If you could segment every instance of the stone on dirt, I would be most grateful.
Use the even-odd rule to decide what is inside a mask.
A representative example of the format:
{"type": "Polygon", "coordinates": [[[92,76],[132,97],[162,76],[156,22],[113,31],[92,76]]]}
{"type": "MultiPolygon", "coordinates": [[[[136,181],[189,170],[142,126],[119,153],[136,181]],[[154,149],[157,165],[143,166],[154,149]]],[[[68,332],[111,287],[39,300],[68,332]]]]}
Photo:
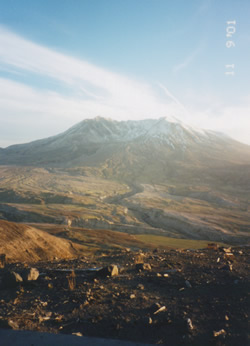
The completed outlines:
{"type": "Polygon", "coordinates": [[[187,321],[187,326],[189,330],[193,330],[194,328],[192,322],[190,318],[188,318],[187,321]]]}
{"type": "Polygon", "coordinates": [[[150,310],[151,308],[152,312],[153,312],[159,309],[160,307],[161,309],[161,304],[159,303],[155,303],[151,306],[150,310]]]}
{"type": "Polygon", "coordinates": [[[214,337],[216,337],[223,336],[223,338],[226,334],[226,331],[223,329],[222,329],[218,331],[214,331],[213,333],[214,337]]]}
{"type": "Polygon", "coordinates": [[[186,287],[191,288],[192,288],[192,287],[191,283],[187,280],[185,282],[186,287]]]}
{"type": "Polygon", "coordinates": [[[16,330],[20,329],[19,328],[19,327],[18,323],[10,319],[8,321],[8,325],[11,329],[16,330]]]}
{"type": "Polygon", "coordinates": [[[142,284],[138,284],[137,287],[138,289],[143,290],[144,290],[144,285],[142,284]]]}
{"type": "Polygon", "coordinates": [[[101,277],[103,277],[112,276],[110,277],[117,276],[119,274],[119,270],[117,265],[112,264],[97,271],[97,275],[101,277]]]}
{"type": "Polygon", "coordinates": [[[167,310],[166,306],[161,306],[159,309],[154,312],[154,315],[158,314],[160,312],[166,311],[167,310]]]}
{"type": "Polygon", "coordinates": [[[231,247],[227,248],[223,248],[223,251],[226,253],[231,253],[231,247]]]}
{"type": "Polygon", "coordinates": [[[39,275],[39,271],[35,268],[26,268],[28,269],[24,269],[21,274],[24,282],[32,281],[36,281],[38,279],[39,275]]]}
{"type": "Polygon", "coordinates": [[[149,271],[152,269],[150,264],[148,263],[137,263],[136,266],[136,270],[138,271],[142,270],[149,271]]]}

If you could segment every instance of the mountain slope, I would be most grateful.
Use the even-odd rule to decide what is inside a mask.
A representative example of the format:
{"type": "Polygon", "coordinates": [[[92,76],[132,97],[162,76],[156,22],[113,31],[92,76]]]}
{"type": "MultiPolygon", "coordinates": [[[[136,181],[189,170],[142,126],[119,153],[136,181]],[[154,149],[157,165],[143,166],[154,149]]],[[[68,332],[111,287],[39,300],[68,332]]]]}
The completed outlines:
{"type": "Polygon", "coordinates": [[[167,176],[174,176],[181,169],[192,175],[195,167],[200,175],[200,170],[222,166],[227,168],[232,164],[244,165],[250,163],[250,147],[234,140],[222,134],[211,131],[195,129],[185,125],[176,119],[165,118],[136,121],[117,121],[96,117],[98,118],[85,120],[59,135],[25,144],[11,146],[0,151],[0,164],[5,165],[9,164],[54,167],[79,167],[83,166],[96,167],[101,170],[101,174],[105,177],[116,177],[140,180],[140,175],[144,176],[143,181],[160,175],[158,180],[162,181],[167,176]]]}
{"type": "Polygon", "coordinates": [[[182,238],[237,242],[244,243],[249,236],[250,186],[250,147],[219,133],[191,128],[174,119],[163,118],[121,122],[100,118],[85,120],[59,135],[30,143],[12,146],[0,151],[0,170],[0,218],[22,222],[42,222],[67,225],[70,220],[71,227],[82,227],[90,229],[106,229],[137,234],[147,233],[182,238]]]}
{"type": "Polygon", "coordinates": [[[0,220],[0,235],[1,239],[0,246],[0,253],[4,253],[9,261],[27,261],[50,260],[54,259],[55,257],[60,258],[76,258],[80,253],[83,254],[86,252],[86,247],[55,236],[51,235],[46,232],[24,224],[19,224],[2,220],[0,220]]]}

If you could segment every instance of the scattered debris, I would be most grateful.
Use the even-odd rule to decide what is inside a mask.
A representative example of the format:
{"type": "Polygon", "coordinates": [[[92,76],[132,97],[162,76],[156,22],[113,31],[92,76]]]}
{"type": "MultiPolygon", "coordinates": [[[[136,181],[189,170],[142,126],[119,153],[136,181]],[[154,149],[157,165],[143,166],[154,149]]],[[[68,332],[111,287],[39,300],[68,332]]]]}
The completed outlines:
{"type": "Polygon", "coordinates": [[[142,270],[140,271],[150,271],[152,269],[150,264],[148,263],[140,263],[136,264],[136,270],[138,271],[142,270]]]}
{"type": "Polygon", "coordinates": [[[191,288],[192,288],[192,287],[191,283],[187,280],[185,282],[186,287],[191,288]]]}
{"type": "Polygon", "coordinates": [[[188,318],[187,321],[187,325],[189,330],[193,330],[194,328],[192,322],[190,318],[188,318]]]}
{"type": "Polygon", "coordinates": [[[145,288],[143,284],[138,284],[137,287],[138,289],[143,290],[145,289],[143,288],[145,288]]]}
{"type": "Polygon", "coordinates": [[[158,314],[160,312],[166,311],[166,306],[161,306],[159,309],[154,312],[154,315],[158,314]]]}
{"type": "Polygon", "coordinates": [[[161,304],[159,303],[154,303],[151,307],[152,312],[154,312],[154,311],[159,309],[160,307],[161,309],[161,304]]]}
{"type": "Polygon", "coordinates": [[[218,331],[214,331],[213,334],[214,337],[225,336],[226,335],[226,331],[223,329],[222,329],[218,331]]]}
{"type": "Polygon", "coordinates": [[[90,336],[129,340],[140,343],[180,345],[184,344],[193,345],[208,344],[210,336],[214,335],[216,344],[223,344],[225,336],[228,344],[236,344],[245,345],[245,333],[249,314],[246,302],[249,289],[249,249],[244,246],[243,255],[239,254],[239,248],[233,248],[234,260],[233,264],[224,258],[225,252],[220,248],[220,262],[217,263],[218,252],[207,249],[200,250],[164,251],[159,248],[156,254],[152,251],[144,252],[144,263],[140,263],[141,268],[150,263],[150,270],[139,270],[139,275],[135,270],[137,264],[134,263],[135,254],[133,250],[126,252],[122,249],[102,254],[98,257],[80,258],[71,260],[67,259],[26,265],[20,263],[6,264],[5,268],[0,269],[0,328],[26,329],[56,333],[81,333],[85,336],[90,336]],[[20,274],[19,281],[7,288],[3,285],[5,272],[20,274]],[[21,275],[24,271],[28,272],[34,267],[40,274],[36,281],[24,281],[21,275]],[[76,282],[71,290],[67,277],[74,271],[76,282]],[[119,268],[125,268],[122,276],[119,268]],[[223,309],[220,307],[223,300],[223,309]],[[222,331],[228,329],[227,333],[222,331]]]}
{"type": "Polygon", "coordinates": [[[140,254],[136,254],[134,260],[135,264],[145,263],[144,262],[145,255],[142,253],[138,253],[140,254]]]}
{"type": "Polygon", "coordinates": [[[100,277],[104,277],[111,276],[109,277],[117,276],[119,274],[119,270],[117,265],[112,264],[108,266],[101,269],[97,271],[96,275],[100,277]]]}
{"type": "Polygon", "coordinates": [[[84,335],[80,332],[76,332],[74,333],[71,334],[79,337],[82,337],[84,335]]]}
{"type": "Polygon", "coordinates": [[[227,248],[223,248],[223,251],[226,253],[231,253],[231,247],[227,248]]]}
{"type": "Polygon", "coordinates": [[[226,252],[224,255],[224,258],[232,260],[234,259],[234,254],[230,252],[226,252]]]}
{"type": "Polygon", "coordinates": [[[11,319],[8,320],[8,325],[11,329],[15,330],[19,330],[19,324],[15,321],[14,321],[11,319]]]}
{"type": "Polygon", "coordinates": [[[233,267],[231,263],[229,263],[223,266],[222,267],[223,271],[224,270],[232,271],[233,269],[233,267]]]}
{"type": "Polygon", "coordinates": [[[35,268],[26,268],[28,269],[24,269],[21,273],[21,277],[22,276],[24,282],[32,281],[36,281],[38,279],[39,275],[39,270],[35,268]]]}

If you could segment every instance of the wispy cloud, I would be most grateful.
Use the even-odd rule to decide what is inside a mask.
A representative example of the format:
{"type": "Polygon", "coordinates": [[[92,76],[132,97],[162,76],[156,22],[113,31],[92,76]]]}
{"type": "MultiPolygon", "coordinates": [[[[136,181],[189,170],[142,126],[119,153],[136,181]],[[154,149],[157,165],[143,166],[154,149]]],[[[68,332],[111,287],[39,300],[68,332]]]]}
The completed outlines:
{"type": "Polygon", "coordinates": [[[177,64],[173,67],[173,72],[176,73],[182,70],[187,68],[195,59],[203,49],[203,45],[201,45],[197,48],[186,57],[185,57],[183,61],[177,64]]]}
{"type": "MultiPolygon", "coordinates": [[[[179,108],[173,103],[169,109],[169,102],[160,99],[150,85],[130,79],[125,76],[119,75],[94,65],[86,61],[74,58],[26,40],[2,27],[0,27],[0,68],[24,73],[25,72],[55,80],[61,83],[62,86],[66,86],[71,89],[76,101],[82,106],[82,99],[86,99],[98,102],[102,106],[111,107],[117,111],[122,109],[128,111],[127,116],[133,116],[136,111],[142,113],[146,116],[153,111],[157,114],[157,109],[164,113],[179,108]]],[[[35,93],[40,92],[34,86],[35,93]]],[[[27,94],[27,88],[23,87],[27,94]]],[[[15,93],[11,96],[15,97],[15,93]]]]}
{"type": "MultiPolygon", "coordinates": [[[[209,127],[215,129],[221,129],[221,119],[232,118],[237,109],[221,109],[217,121],[209,114],[203,114],[194,109],[189,108],[189,113],[176,96],[171,93],[163,84],[158,83],[157,89],[145,82],[138,81],[97,66],[84,60],[75,58],[29,41],[0,26],[0,75],[2,70],[6,72],[0,80],[0,106],[1,122],[0,135],[1,141],[0,145],[23,142],[59,133],[82,119],[94,117],[98,115],[119,119],[136,119],[151,118],[170,115],[185,119],[188,113],[191,120],[202,127],[209,127]],[[35,82],[31,82],[29,76],[35,76],[35,82]],[[43,82],[43,88],[39,84],[40,77],[43,82]],[[163,97],[160,92],[161,88],[165,92],[163,97]],[[57,88],[52,87],[56,84],[57,88]]],[[[176,72],[186,67],[195,59],[201,48],[195,51],[180,64],[175,67],[176,72]]],[[[242,120],[243,128],[250,123],[245,116],[250,108],[249,106],[239,110],[245,115],[238,115],[239,129],[242,120]]],[[[228,133],[233,134],[233,130],[228,127],[228,133]]]]}
{"type": "Polygon", "coordinates": [[[156,95],[151,86],[145,83],[139,82],[96,66],[88,62],[62,54],[24,39],[0,27],[0,64],[4,65],[10,68],[18,69],[57,80],[78,92],[81,91],[90,98],[102,100],[106,103],[115,107],[123,107],[127,109],[137,109],[141,108],[145,110],[149,107],[151,109],[159,103],[159,99],[156,95]]]}
{"type": "Polygon", "coordinates": [[[182,109],[184,114],[186,114],[188,111],[187,110],[181,102],[161,83],[158,83],[159,87],[163,89],[167,97],[168,97],[174,101],[176,105],[177,105],[182,109]]]}

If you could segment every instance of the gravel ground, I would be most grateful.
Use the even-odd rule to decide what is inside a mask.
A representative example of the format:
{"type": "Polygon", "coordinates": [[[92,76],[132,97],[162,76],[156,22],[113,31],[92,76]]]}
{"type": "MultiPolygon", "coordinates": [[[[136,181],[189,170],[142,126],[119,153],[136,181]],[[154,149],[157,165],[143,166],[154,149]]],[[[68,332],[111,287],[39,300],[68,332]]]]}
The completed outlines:
{"type": "Polygon", "coordinates": [[[231,249],[177,250],[157,250],[141,253],[128,250],[104,253],[97,258],[84,257],[73,260],[56,260],[52,262],[22,263],[9,264],[1,270],[0,309],[0,328],[11,328],[15,330],[28,330],[53,333],[72,334],[153,344],[176,345],[244,345],[250,344],[249,331],[249,247],[235,247],[231,249]],[[21,274],[24,267],[36,267],[40,274],[37,280],[15,284],[8,282],[5,276],[6,271],[13,271],[21,274]],[[105,270],[98,270],[110,266],[105,270]]]}

